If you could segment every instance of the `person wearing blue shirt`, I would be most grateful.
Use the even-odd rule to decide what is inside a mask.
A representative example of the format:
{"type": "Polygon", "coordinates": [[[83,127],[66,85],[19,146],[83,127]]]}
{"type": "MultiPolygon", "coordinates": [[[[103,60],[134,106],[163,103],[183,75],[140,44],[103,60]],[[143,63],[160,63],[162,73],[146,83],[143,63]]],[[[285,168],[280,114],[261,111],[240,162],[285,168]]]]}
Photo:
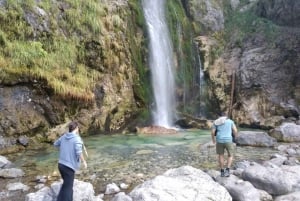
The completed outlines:
{"type": "Polygon", "coordinates": [[[85,168],[87,168],[87,164],[85,160],[82,152],[83,148],[83,142],[79,134],[78,122],[71,122],[69,125],[69,132],[66,133],[54,142],[54,146],[59,148],[59,155],[58,168],[60,173],[63,180],[63,183],[57,198],[57,201],[73,201],[73,186],[75,174],[75,171],[80,168],[80,162],[82,162],[85,168]]]}
{"type": "Polygon", "coordinates": [[[229,177],[230,175],[230,169],[233,159],[234,150],[233,147],[234,146],[233,142],[233,138],[237,137],[237,129],[233,121],[223,114],[219,117],[219,118],[215,120],[212,127],[211,134],[212,140],[215,145],[216,142],[216,151],[218,155],[219,167],[220,165],[221,173],[221,177],[229,177]],[[228,156],[227,163],[227,167],[228,168],[224,169],[224,155],[226,149],[228,156]]]}

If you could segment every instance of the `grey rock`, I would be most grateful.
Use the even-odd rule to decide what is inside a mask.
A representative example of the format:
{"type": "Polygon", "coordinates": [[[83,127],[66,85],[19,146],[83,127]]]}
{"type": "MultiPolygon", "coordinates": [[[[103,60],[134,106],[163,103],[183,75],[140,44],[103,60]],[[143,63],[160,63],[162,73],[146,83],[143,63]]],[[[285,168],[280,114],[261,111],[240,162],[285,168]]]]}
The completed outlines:
{"type": "Polygon", "coordinates": [[[294,192],[289,194],[276,197],[274,201],[296,201],[300,200],[300,191],[296,191],[298,192],[294,192]]]}
{"type": "MultiPolygon", "coordinates": [[[[98,196],[94,196],[94,190],[92,184],[75,179],[73,189],[73,200],[76,201],[101,201],[101,200],[98,196]]],[[[61,187],[62,182],[55,182],[51,185],[50,189],[49,187],[45,187],[34,193],[30,193],[26,195],[26,197],[25,201],[56,201],[57,197],[58,194],[61,187]]]]}
{"type": "Polygon", "coordinates": [[[267,0],[260,0],[257,5],[256,12],[259,16],[267,18],[272,21],[278,24],[278,25],[289,26],[295,26],[299,27],[300,25],[299,23],[300,19],[300,1],[296,0],[273,0],[275,1],[267,0]]]}
{"type": "Polygon", "coordinates": [[[15,178],[24,176],[26,174],[23,171],[23,170],[15,168],[11,168],[7,169],[0,169],[0,177],[5,178],[15,178]]]}
{"type": "Polygon", "coordinates": [[[29,138],[26,136],[20,136],[17,141],[22,145],[25,146],[27,146],[29,142],[29,138]]]}
{"type": "Polygon", "coordinates": [[[190,7],[190,11],[195,21],[208,28],[214,31],[219,31],[223,29],[224,27],[224,16],[222,8],[221,10],[221,5],[217,2],[212,2],[209,0],[200,0],[202,1],[196,0],[191,0],[190,7]]]}
{"type": "Polygon", "coordinates": [[[6,188],[7,188],[8,191],[15,191],[20,190],[24,192],[29,190],[30,188],[30,187],[19,182],[15,183],[11,183],[7,184],[6,188]]]}
{"type": "Polygon", "coordinates": [[[232,197],[233,200],[246,201],[260,201],[260,193],[250,182],[246,181],[244,181],[233,175],[230,175],[230,177],[217,177],[217,182],[226,188],[232,197]]]}
{"type": "Polygon", "coordinates": [[[243,179],[253,184],[256,188],[264,190],[272,195],[281,195],[289,193],[296,189],[298,183],[300,183],[300,178],[299,171],[295,171],[295,168],[299,168],[299,166],[284,166],[280,167],[274,166],[269,166],[265,167],[256,163],[256,164],[249,167],[243,171],[242,176],[243,179]]]}
{"type": "Polygon", "coordinates": [[[238,133],[238,137],[236,139],[236,143],[239,145],[253,146],[264,147],[272,147],[276,145],[277,143],[276,139],[272,137],[270,137],[267,133],[263,132],[251,131],[241,131],[238,133]]]}
{"type": "Polygon", "coordinates": [[[276,164],[274,165],[280,166],[284,164],[288,159],[286,156],[284,156],[277,154],[273,154],[275,155],[271,156],[271,160],[263,162],[265,163],[264,164],[269,163],[276,164]]]}
{"type": "Polygon", "coordinates": [[[279,141],[286,142],[300,142],[300,125],[296,125],[295,123],[283,123],[281,126],[277,127],[270,132],[270,135],[275,138],[279,141]]]}
{"type": "Polygon", "coordinates": [[[127,195],[123,192],[119,192],[121,193],[116,194],[111,201],[133,201],[132,198],[127,195]]]}
{"type": "Polygon", "coordinates": [[[105,195],[106,194],[114,194],[120,192],[120,188],[114,183],[110,184],[109,183],[106,187],[105,195]]]}
{"type": "Polygon", "coordinates": [[[10,165],[12,163],[5,157],[0,155],[0,168],[4,168],[10,165]]]}
{"type": "Polygon", "coordinates": [[[190,166],[185,166],[178,168],[169,170],[162,175],[160,175],[137,186],[133,190],[129,195],[134,201],[143,201],[164,200],[173,201],[177,200],[184,201],[196,200],[207,201],[230,201],[233,199],[231,197],[224,187],[213,181],[211,177],[202,171],[194,168],[190,166]]]}

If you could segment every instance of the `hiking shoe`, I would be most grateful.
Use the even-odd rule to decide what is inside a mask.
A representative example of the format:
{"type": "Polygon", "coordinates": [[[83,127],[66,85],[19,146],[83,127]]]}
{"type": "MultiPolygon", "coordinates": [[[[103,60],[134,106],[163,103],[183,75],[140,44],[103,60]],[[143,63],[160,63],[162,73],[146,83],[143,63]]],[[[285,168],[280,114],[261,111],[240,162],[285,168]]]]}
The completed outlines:
{"type": "Polygon", "coordinates": [[[223,169],[221,169],[221,177],[225,177],[225,170],[223,169]]]}
{"type": "Polygon", "coordinates": [[[231,176],[230,175],[230,169],[228,168],[226,168],[224,172],[224,176],[227,177],[231,176]]]}

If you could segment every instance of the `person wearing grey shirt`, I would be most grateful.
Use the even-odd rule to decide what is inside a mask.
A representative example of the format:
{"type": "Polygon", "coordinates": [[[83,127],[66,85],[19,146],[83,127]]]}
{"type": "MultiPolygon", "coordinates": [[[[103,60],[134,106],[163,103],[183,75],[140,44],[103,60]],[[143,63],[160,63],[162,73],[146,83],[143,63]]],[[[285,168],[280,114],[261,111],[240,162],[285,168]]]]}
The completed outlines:
{"type": "Polygon", "coordinates": [[[83,142],[79,134],[79,128],[77,122],[71,122],[69,125],[69,131],[63,135],[57,140],[54,142],[54,146],[59,148],[59,155],[58,168],[62,178],[64,180],[57,198],[57,201],[73,201],[73,186],[75,174],[75,170],[79,170],[81,161],[86,169],[87,168],[87,164],[84,158],[83,153],[83,142]]]}

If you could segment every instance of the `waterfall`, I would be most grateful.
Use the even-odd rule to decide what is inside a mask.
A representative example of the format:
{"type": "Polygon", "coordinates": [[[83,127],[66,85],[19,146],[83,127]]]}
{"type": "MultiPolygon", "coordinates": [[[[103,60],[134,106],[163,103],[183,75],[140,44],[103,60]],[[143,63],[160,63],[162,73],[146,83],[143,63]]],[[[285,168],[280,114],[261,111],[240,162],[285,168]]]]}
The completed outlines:
{"type": "Polygon", "coordinates": [[[194,41],[194,45],[196,60],[196,64],[199,72],[199,78],[198,82],[199,86],[199,107],[198,116],[201,117],[205,117],[207,116],[206,111],[207,92],[203,69],[202,64],[199,48],[198,42],[194,41]]]}
{"type": "Polygon", "coordinates": [[[150,40],[149,45],[149,63],[151,70],[152,84],[155,102],[154,108],[152,110],[154,122],[155,125],[166,127],[172,127],[174,121],[175,99],[175,85],[173,67],[174,67],[173,60],[173,55],[172,44],[170,39],[169,32],[166,21],[165,12],[165,0],[142,0],[142,3],[150,40]]]}

